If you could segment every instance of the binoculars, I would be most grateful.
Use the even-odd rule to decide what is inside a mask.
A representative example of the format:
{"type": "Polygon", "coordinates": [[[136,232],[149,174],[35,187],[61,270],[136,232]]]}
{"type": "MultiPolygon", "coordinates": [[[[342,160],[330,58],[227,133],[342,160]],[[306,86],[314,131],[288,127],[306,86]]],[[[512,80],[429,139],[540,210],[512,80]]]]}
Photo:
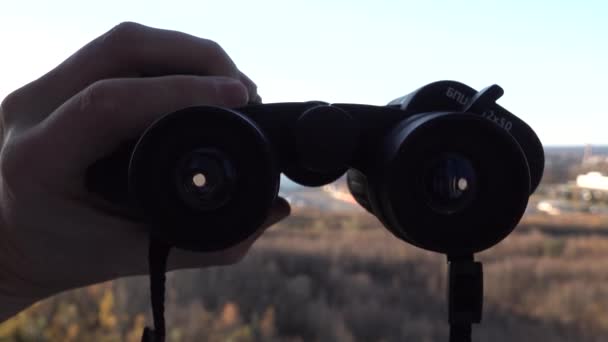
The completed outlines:
{"type": "Polygon", "coordinates": [[[322,102],[255,104],[235,109],[207,106],[190,107],[163,116],[148,127],[141,135],[124,144],[112,154],[94,163],[87,171],[86,184],[88,189],[116,205],[124,215],[149,223],[150,245],[149,255],[151,296],[155,329],[145,328],[142,341],[164,341],[164,276],[169,249],[173,247],[194,251],[211,251],[225,249],[247,239],[264,223],[278,195],[281,172],[299,185],[321,186],[335,181],[346,173],[348,188],[358,203],[377,218],[396,237],[415,246],[448,255],[448,313],[450,325],[450,342],[471,341],[471,324],[481,322],[483,297],[483,274],[481,262],[474,262],[474,254],[497,244],[515,228],[525,211],[529,197],[540,183],[544,166],[544,150],[535,132],[523,121],[495,102],[504,92],[499,86],[493,85],[479,91],[456,81],[440,81],[425,86],[384,106],[353,104],[330,104],[322,102]]]}
{"type": "Polygon", "coordinates": [[[155,122],[141,135],[90,167],[87,174],[87,185],[90,190],[125,209],[129,215],[150,222],[150,236],[171,246],[193,251],[220,250],[239,243],[255,232],[266,218],[278,194],[281,172],[296,183],[307,186],[321,186],[335,181],[346,173],[348,188],[358,203],[375,216],[397,237],[420,248],[456,256],[475,253],[495,245],[512,231],[523,215],[530,195],[539,184],[543,172],[544,158],[543,147],[534,131],[523,121],[495,102],[504,92],[498,85],[492,85],[479,92],[464,84],[453,81],[439,81],[425,86],[384,106],[353,104],[331,104],[320,102],[253,104],[235,109],[207,106],[190,107],[166,115],[155,122]]]}

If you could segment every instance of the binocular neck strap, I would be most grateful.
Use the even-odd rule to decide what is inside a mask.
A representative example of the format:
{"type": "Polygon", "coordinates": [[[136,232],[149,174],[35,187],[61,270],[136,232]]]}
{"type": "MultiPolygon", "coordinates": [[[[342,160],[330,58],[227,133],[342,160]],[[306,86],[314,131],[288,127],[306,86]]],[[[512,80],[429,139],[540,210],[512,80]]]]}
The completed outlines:
{"type": "MultiPolygon", "coordinates": [[[[450,329],[449,342],[472,342],[472,324],[481,322],[483,303],[483,278],[482,263],[474,261],[473,255],[461,256],[452,256],[448,255],[448,309],[450,329]]],[[[165,329],[164,308],[167,261],[171,246],[154,239],[150,237],[149,256],[150,289],[154,329],[145,327],[141,342],[164,342],[166,334],[165,329]]]]}
{"type": "Polygon", "coordinates": [[[449,342],[472,342],[472,323],[481,323],[483,304],[483,278],[482,263],[474,261],[473,254],[462,257],[448,256],[448,309],[450,329],[449,342]]]}
{"type": "Polygon", "coordinates": [[[156,240],[150,237],[149,252],[148,258],[149,264],[150,286],[150,290],[154,329],[147,327],[144,330],[141,342],[164,342],[166,333],[165,328],[164,309],[166,272],[167,266],[167,261],[171,246],[156,240]]]}

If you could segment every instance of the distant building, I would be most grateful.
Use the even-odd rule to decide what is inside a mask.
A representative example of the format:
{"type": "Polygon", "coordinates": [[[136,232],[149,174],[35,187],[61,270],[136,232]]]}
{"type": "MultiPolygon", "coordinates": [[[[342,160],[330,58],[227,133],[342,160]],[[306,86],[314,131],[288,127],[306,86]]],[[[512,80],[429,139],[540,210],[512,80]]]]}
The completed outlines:
{"type": "Polygon", "coordinates": [[[592,145],[588,144],[589,145],[585,145],[583,156],[581,164],[583,166],[595,166],[608,163],[608,156],[600,154],[593,154],[593,152],[592,145]]]}
{"type": "Polygon", "coordinates": [[[582,164],[585,164],[589,158],[591,158],[593,154],[592,147],[592,145],[590,144],[586,144],[588,145],[585,145],[583,157],[582,162],[582,164]]]}
{"type": "Polygon", "coordinates": [[[560,215],[567,204],[562,200],[542,200],[536,205],[536,209],[539,211],[553,216],[560,215]]]}
{"type": "Polygon", "coordinates": [[[608,177],[603,175],[599,172],[589,172],[589,173],[577,176],[576,181],[576,185],[581,188],[585,189],[605,191],[608,191],[608,177]]]}

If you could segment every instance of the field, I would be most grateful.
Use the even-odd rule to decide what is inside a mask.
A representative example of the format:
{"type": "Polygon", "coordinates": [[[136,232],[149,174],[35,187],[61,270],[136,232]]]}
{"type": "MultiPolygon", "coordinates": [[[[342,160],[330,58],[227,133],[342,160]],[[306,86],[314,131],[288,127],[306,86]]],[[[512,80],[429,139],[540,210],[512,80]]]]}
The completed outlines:
{"type": "MultiPolygon", "coordinates": [[[[395,238],[368,214],[330,214],[309,210],[296,210],[292,217],[269,230],[243,261],[234,266],[171,273],[168,280],[167,318],[168,341],[447,341],[445,282],[446,265],[444,257],[409,246],[395,238]]],[[[484,318],[481,324],[474,327],[474,341],[608,341],[608,218],[580,215],[566,217],[528,216],[504,242],[477,257],[484,262],[485,282],[484,318]]],[[[0,326],[0,341],[139,341],[142,327],[150,322],[147,277],[136,277],[102,284],[65,293],[38,304],[0,326]]]]}

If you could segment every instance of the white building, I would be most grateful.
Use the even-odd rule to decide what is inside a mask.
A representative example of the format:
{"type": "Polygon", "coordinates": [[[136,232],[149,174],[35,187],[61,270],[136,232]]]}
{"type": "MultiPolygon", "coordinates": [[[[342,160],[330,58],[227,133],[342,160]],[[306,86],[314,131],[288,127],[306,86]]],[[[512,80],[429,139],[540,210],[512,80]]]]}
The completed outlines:
{"type": "Polygon", "coordinates": [[[576,181],[576,185],[581,188],[593,190],[608,191],[608,177],[603,175],[599,172],[589,172],[589,173],[582,175],[577,176],[576,181]]]}

